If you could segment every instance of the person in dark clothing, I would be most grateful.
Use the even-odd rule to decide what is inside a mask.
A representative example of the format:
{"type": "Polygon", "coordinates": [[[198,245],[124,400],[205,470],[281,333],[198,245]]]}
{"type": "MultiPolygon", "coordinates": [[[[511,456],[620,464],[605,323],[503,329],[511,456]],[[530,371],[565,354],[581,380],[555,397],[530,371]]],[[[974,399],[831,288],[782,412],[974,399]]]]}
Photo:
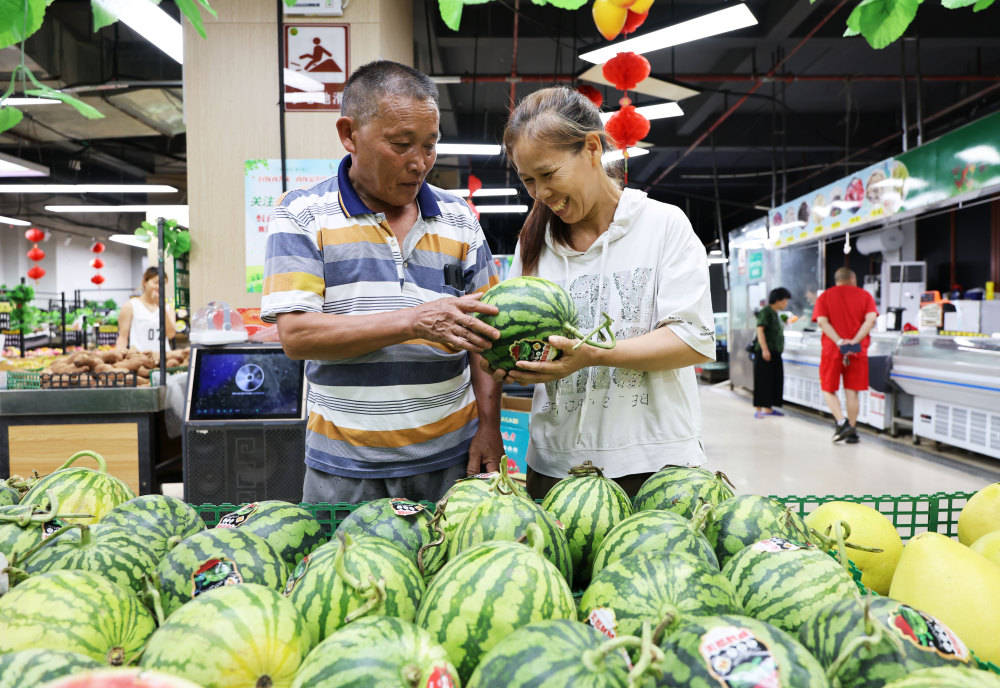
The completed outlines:
{"type": "Polygon", "coordinates": [[[768,416],[780,416],[785,415],[774,407],[782,407],[783,391],[783,368],[781,356],[784,342],[783,327],[780,311],[786,309],[791,295],[785,287],[777,287],[770,292],[767,306],[760,310],[757,317],[756,342],[754,349],[754,382],[753,403],[756,408],[755,418],[764,418],[768,416]]]}

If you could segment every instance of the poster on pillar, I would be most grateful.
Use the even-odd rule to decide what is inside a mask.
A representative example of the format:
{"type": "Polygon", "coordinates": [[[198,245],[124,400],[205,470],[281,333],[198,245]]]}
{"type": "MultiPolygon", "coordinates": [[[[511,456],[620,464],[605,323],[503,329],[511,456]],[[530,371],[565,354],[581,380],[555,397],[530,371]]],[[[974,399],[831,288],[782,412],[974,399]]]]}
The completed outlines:
{"type": "MultiPolygon", "coordinates": [[[[282,197],[281,168],[281,159],[254,159],[245,161],[245,233],[246,293],[262,293],[267,235],[272,210],[282,197]]],[[[340,159],[286,159],[286,189],[291,190],[308,188],[323,180],[336,175],[340,159]]]]}
{"type": "Polygon", "coordinates": [[[286,111],[340,111],[342,94],[350,70],[348,62],[348,25],[325,23],[297,23],[284,25],[284,98],[286,111]]]}

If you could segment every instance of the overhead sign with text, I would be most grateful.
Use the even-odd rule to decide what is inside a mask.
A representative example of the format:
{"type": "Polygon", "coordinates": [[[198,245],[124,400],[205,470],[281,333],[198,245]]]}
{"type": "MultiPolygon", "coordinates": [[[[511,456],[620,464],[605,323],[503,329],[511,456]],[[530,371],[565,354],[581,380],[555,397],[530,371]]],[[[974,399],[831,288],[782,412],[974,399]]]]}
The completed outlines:
{"type": "Polygon", "coordinates": [[[348,25],[324,23],[285,24],[284,65],[284,89],[285,109],[289,111],[311,110],[340,111],[343,89],[350,71],[348,60],[348,25]]]}

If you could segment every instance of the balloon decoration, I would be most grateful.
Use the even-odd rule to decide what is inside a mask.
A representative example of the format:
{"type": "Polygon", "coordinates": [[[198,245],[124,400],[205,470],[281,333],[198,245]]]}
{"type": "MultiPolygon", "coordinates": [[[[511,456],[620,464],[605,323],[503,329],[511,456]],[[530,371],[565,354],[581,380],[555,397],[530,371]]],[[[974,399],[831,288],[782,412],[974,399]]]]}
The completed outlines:
{"type": "Polygon", "coordinates": [[[653,0],[595,0],[592,9],[595,24],[601,34],[608,40],[614,40],[621,33],[629,34],[635,31],[646,19],[653,0]]]}
{"type": "MultiPolygon", "coordinates": [[[[96,254],[100,254],[104,252],[106,248],[104,244],[99,241],[95,241],[90,250],[96,254]]],[[[105,277],[98,272],[91,277],[90,281],[99,287],[105,280],[105,277]]],[[[104,267],[104,263],[99,257],[95,257],[90,264],[95,270],[99,270],[104,267]]]]}
{"type": "Polygon", "coordinates": [[[603,103],[603,96],[597,88],[588,84],[584,84],[577,87],[577,91],[582,95],[587,98],[599,109],[603,103]]]}
{"type": "MultiPolygon", "coordinates": [[[[37,246],[38,242],[43,241],[45,237],[45,232],[33,227],[25,232],[25,237],[28,241],[33,243],[32,248],[27,252],[27,256],[31,261],[35,263],[39,262],[45,258],[45,252],[37,246]]],[[[46,273],[45,269],[36,264],[31,267],[27,272],[28,277],[36,281],[42,278],[46,273]]]]}

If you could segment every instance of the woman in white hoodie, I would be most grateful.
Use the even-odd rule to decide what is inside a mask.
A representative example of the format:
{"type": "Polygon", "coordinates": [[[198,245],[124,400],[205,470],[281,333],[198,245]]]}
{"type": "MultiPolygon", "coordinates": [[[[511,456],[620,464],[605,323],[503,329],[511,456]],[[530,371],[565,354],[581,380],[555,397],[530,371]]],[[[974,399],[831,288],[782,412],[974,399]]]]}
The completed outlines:
{"type": "Polygon", "coordinates": [[[574,466],[590,460],[633,496],[647,477],[666,464],[699,465],[703,463],[700,404],[693,365],[714,359],[715,345],[707,260],[704,248],[681,209],[649,198],[641,190],[622,189],[604,168],[601,156],[609,148],[596,106],[574,90],[560,87],[541,90],[522,100],[511,116],[504,134],[505,151],[535,203],[520,234],[511,276],[534,275],[554,281],[567,290],[578,308],[580,331],[593,330],[604,312],[612,316],[617,345],[609,351],[585,345],[573,351],[574,340],[554,336],[548,342],[563,352],[554,362],[521,362],[507,376],[520,384],[536,384],[532,406],[531,441],[527,455],[529,493],[539,499],[574,466]]]}

